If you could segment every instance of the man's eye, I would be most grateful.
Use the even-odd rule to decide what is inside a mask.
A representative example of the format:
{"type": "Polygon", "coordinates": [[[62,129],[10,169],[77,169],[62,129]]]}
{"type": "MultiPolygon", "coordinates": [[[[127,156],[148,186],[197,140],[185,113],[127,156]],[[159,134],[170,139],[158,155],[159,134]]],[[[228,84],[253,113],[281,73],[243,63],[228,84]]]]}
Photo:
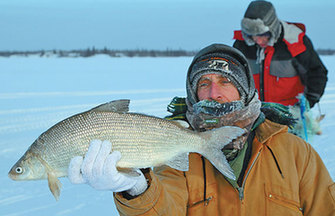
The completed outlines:
{"type": "Polygon", "coordinates": [[[221,83],[224,84],[231,84],[231,81],[229,80],[222,80],[221,83]]]}
{"type": "Polygon", "coordinates": [[[198,87],[207,87],[208,85],[208,83],[199,83],[198,87]]]}

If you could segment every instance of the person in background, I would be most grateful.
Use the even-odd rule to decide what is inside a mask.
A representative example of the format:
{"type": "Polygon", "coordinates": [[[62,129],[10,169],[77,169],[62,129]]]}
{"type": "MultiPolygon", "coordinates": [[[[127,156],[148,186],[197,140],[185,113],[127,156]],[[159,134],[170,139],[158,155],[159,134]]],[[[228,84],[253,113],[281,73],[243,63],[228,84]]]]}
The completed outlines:
{"type": "Polygon", "coordinates": [[[297,96],[302,93],[308,101],[311,108],[318,103],[324,92],[327,81],[327,70],[314,49],[311,41],[305,33],[305,28],[304,24],[298,23],[292,23],[280,20],[277,17],[274,6],[269,1],[257,0],[250,3],[241,22],[241,30],[233,32],[235,41],[233,46],[241,51],[247,58],[252,69],[256,87],[259,93],[260,101],[279,103],[285,105],[295,105],[298,101],[297,96]]]}
{"type": "Polygon", "coordinates": [[[245,130],[246,134],[226,145],[222,151],[234,172],[236,179],[231,179],[224,176],[204,157],[196,153],[189,153],[189,171],[183,171],[176,170],[164,165],[159,167],[136,170],[141,174],[135,177],[126,175],[116,170],[116,164],[122,156],[119,152],[108,153],[112,144],[108,141],[92,141],[85,158],[76,157],[71,161],[68,172],[69,181],[76,184],[85,183],[98,190],[104,190],[114,192],[114,201],[120,215],[244,215],[252,216],[271,215],[321,215],[325,216],[335,215],[335,185],[321,159],[312,146],[300,138],[287,132],[287,126],[269,120],[261,110],[261,103],[254,85],[253,77],[247,60],[241,52],[234,48],[221,44],[213,44],[199,51],[189,67],[186,84],[187,98],[178,98],[173,100],[169,106],[173,113],[168,119],[186,120],[194,131],[204,131],[224,126],[237,126],[245,130]]]}

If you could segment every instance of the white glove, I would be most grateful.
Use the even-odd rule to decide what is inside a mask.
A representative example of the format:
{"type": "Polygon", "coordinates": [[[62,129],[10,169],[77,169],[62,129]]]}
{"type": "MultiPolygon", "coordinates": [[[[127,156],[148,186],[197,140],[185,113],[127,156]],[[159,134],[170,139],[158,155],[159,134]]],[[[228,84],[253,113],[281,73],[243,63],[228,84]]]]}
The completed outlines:
{"type": "Polygon", "coordinates": [[[110,153],[112,145],[108,140],[103,141],[99,140],[93,140],[90,144],[89,148],[84,158],[80,156],[75,157],[71,160],[68,171],[68,177],[71,183],[76,184],[81,184],[85,183],[98,190],[110,190],[114,192],[118,192],[127,191],[130,195],[135,196],[140,194],[144,192],[147,188],[147,183],[145,178],[143,174],[139,169],[135,170],[139,175],[137,176],[132,176],[119,172],[116,168],[116,163],[121,159],[121,153],[118,151],[114,151],[110,153]]]}

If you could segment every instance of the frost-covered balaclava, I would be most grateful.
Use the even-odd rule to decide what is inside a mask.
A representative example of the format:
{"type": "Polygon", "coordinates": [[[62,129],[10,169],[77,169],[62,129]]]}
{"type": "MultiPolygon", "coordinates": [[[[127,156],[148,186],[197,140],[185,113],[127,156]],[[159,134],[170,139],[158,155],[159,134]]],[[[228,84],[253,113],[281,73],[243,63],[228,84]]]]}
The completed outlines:
{"type": "MultiPolygon", "coordinates": [[[[237,126],[244,128],[248,131],[255,120],[256,120],[260,113],[260,103],[254,84],[253,76],[247,60],[240,51],[232,47],[222,44],[212,44],[198,52],[191,64],[188,71],[186,84],[187,96],[186,100],[187,106],[186,116],[192,127],[196,130],[200,131],[223,126],[237,126]],[[198,82],[202,76],[208,74],[219,74],[229,79],[236,87],[240,95],[240,100],[221,104],[215,101],[199,101],[197,94],[197,90],[198,82]]],[[[244,140],[242,140],[242,143],[237,144],[236,148],[239,149],[243,146],[244,140]]]]}
{"type": "Polygon", "coordinates": [[[260,0],[252,1],[249,5],[247,9],[241,22],[242,35],[246,43],[250,46],[255,44],[255,43],[250,36],[260,35],[270,31],[271,35],[268,45],[273,46],[280,36],[281,32],[281,28],[280,21],[277,17],[274,7],[271,2],[260,0]]]}

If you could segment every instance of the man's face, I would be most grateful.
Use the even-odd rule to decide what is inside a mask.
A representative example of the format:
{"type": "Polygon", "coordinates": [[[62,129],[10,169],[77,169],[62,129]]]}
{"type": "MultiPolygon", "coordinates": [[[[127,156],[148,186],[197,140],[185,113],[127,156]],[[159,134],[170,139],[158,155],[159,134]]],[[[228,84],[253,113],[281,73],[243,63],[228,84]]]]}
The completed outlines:
{"type": "Polygon", "coordinates": [[[220,103],[230,102],[240,100],[240,96],[238,91],[231,81],[224,77],[218,74],[206,74],[208,75],[203,75],[200,79],[197,86],[197,93],[199,100],[214,100],[220,103]]]}
{"type": "Polygon", "coordinates": [[[270,39],[270,36],[252,36],[253,41],[260,46],[260,47],[265,48],[267,47],[270,39]]]}

